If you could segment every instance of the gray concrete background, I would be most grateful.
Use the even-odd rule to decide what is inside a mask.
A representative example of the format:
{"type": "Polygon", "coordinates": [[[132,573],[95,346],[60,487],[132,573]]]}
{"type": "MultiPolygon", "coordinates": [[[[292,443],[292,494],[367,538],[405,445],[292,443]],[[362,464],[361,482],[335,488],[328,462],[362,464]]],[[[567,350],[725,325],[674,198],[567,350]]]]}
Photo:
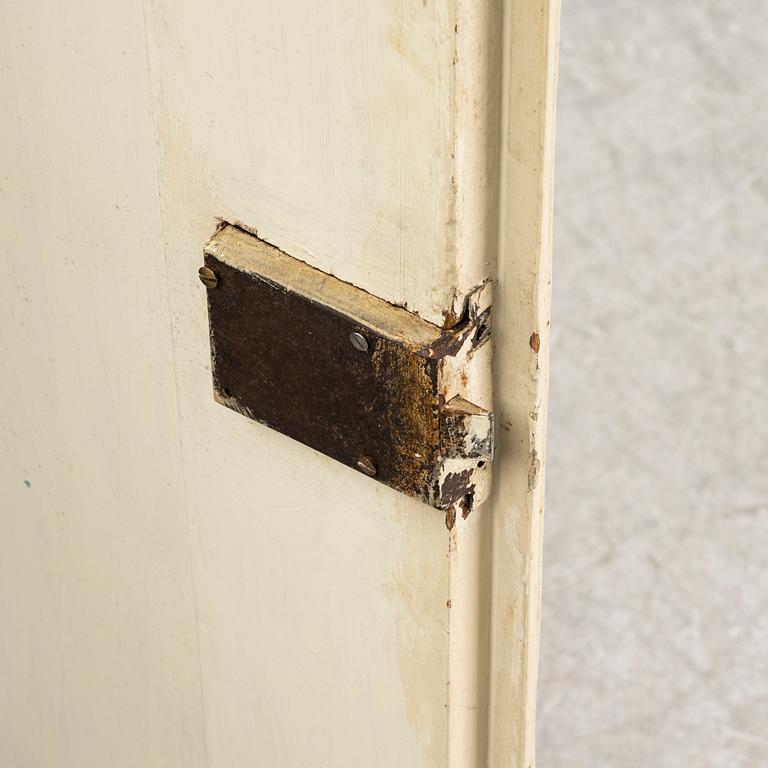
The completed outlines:
{"type": "Polygon", "coordinates": [[[768,3],[764,0],[644,0],[564,1],[559,95],[552,365],[542,652],[539,697],[538,768],[765,768],[768,764],[768,165],[768,3]]]}

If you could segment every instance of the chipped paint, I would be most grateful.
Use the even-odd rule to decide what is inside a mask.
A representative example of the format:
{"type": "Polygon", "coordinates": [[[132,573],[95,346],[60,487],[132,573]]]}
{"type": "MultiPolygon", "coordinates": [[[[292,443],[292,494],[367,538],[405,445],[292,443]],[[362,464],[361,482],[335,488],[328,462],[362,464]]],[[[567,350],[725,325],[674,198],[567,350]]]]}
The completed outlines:
{"type": "Polygon", "coordinates": [[[437,478],[438,497],[443,505],[460,506],[464,518],[489,496],[491,485],[491,473],[495,439],[491,382],[492,341],[491,324],[492,283],[487,281],[469,294],[463,310],[464,319],[457,327],[454,343],[458,346],[453,355],[444,357],[441,361],[439,386],[445,404],[441,412],[441,443],[442,459],[437,478]]]}
{"type": "Polygon", "coordinates": [[[536,450],[534,450],[530,453],[527,478],[528,480],[528,489],[532,492],[537,487],[540,467],[540,461],[538,458],[536,450]]]}
{"type": "Polygon", "coordinates": [[[439,468],[437,483],[440,505],[462,504],[465,518],[475,504],[480,503],[486,498],[490,489],[490,474],[494,445],[494,423],[492,414],[456,396],[442,410],[442,426],[441,430],[443,458],[439,468]]]}

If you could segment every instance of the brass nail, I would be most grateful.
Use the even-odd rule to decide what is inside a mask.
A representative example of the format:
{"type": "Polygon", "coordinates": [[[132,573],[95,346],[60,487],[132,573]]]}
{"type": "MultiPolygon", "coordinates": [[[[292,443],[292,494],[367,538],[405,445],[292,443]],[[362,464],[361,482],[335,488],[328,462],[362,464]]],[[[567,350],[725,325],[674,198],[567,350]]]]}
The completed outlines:
{"type": "Polygon", "coordinates": [[[376,477],[378,470],[373,460],[369,456],[364,456],[359,458],[356,465],[359,471],[370,477],[376,477]]]}
{"type": "Polygon", "coordinates": [[[364,352],[368,350],[369,344],[366,338],[361,333],[357,332],[350,333],[350,341],[352,345],[356,350],[364,352]]]}
{"type": "Polygon", "coordinates": [[[218,283],[218,278],[215,272],[206,266],[204,266],[199,269],[198,274],[200,280],[207,288],[211,289],[216,287],[218,283]]]}

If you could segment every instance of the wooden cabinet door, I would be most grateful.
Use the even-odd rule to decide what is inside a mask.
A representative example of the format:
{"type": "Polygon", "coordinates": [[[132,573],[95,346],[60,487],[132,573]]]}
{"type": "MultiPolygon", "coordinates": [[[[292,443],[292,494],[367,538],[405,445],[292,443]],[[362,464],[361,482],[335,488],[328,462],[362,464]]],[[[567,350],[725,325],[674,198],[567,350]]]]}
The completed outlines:
{"type": "Polygon", "coordinates": [[[122,767],[419,768],[527,767],[532,763],[546,401],[553,116],[557,9],[554,0],[252,0],[41,3],[6,0],[0,10],[0,81],[5,115],[0,124],[0,214],[5,240],[2,256],[0,350],[0,765],[42,768],[122,767]],[[204,243],[221,220],[247,228],[291,255],[440,326],[454,322],[472,288],[493,277],[494,411],[498,428],[490,501],[455,520],[213,402],[205,292],[197,277],[204,243]]]}

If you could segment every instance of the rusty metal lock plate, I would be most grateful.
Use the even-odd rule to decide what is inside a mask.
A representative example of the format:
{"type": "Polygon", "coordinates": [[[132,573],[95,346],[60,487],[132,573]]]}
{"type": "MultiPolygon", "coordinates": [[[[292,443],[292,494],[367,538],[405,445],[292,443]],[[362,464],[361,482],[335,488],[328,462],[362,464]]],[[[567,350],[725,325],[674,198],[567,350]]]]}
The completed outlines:
{"type": "Polygon", "coordinates": [[[493,415],[462,397],[460,382],[473,367],[469,360],[462,370],[461,357],[482,357],[479,351],[489,340],[490,307],[474,302],[462,323],[447,331],[294,258],[250,233],[226,224],[207,242],[200,276],[207,288],[214,395],[217,402],[307,445],[379,481],[442,510],[458,504],[466,513],[487,494],[493,443],[493,415]]]}

